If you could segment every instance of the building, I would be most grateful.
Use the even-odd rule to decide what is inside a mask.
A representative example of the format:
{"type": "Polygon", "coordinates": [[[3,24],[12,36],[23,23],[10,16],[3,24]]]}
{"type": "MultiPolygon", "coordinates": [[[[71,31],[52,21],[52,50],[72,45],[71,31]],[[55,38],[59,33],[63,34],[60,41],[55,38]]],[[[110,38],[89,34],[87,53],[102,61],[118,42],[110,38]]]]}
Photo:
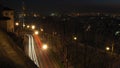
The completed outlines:
{"type": "Polygon", "coordinates": [[[7,18],[11,18],[6,20],[0,20],[3,22],[2,25],[1,25],[4,30],[8,32],[14,32],[14,10],[7,7],[3,7],[2,12],[1,10],[2,16],[3,16],[7,18]]]}

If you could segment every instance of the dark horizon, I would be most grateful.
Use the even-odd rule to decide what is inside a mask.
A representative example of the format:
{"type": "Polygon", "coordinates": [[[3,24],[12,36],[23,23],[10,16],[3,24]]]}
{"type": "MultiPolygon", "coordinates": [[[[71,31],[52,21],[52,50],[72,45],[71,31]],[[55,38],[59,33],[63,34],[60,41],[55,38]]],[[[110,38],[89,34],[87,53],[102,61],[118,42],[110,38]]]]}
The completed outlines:
{"type": "MultiPolygon", "coordinates": [[[[93,11],[97,12],[95,11],[100,12],[120,12],[120,4],[119,6],[120,1],[118,0],[113,1],[113,0],[108,1],[98,0],[94,0],[90,1],[86,0],[85,1],[79,0],[81,1],[77,0],[73,1],[72,0],[68,1],[67,0],[65,1],[61,0],[63,1],[58,1],[54,0],[50,1],[46,1],[40,0],[42,1],[37,0],[33,1],[34,0],[29,1],[31,0],[27,1],[29,0],[24,0],[25,2],[25,4],[26,10],[31,12],[31,11],[35,12],[39,12],[44,14],[48,13],[46,14],[53,12],[63,12],[61,13],[68,12],[95,12],[93,11]]],[[[3,5],[16,10],[16,11],[20,11],[22,8],[22,0],[17,1],[17,0],[12,1],[8,0],[4,1],[2,0],[2,3],[3,5]]]]}

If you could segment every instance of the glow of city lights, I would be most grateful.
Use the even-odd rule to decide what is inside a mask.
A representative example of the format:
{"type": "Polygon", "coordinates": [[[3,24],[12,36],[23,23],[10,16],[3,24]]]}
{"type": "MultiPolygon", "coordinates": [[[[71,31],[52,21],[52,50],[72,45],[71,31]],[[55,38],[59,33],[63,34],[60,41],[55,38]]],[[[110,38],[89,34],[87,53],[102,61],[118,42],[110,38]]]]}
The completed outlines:
{"type": "Polygon", "coordinates": [[[35,31],[35,35],[38,35],[40,33],[37,31],[35,31]]]}
{"type": "Polygon", "coordinates": [[[20,24],[17,22],[14,24],[17,26],[20,24]]]}
{"type": "Polygon", "coordinates": [[[47,44],[43,44],[42,48],[45,50],[48,48],[47,44]]]}
{"type": "Polygon", "coordinates": [[[106,49],[108,52],[110,49],[110,47],[107,46],[106,49]]]}
{"type": "Polygon", "coordinates": [[[35,29],[35,25],[32,25],[32,29],[35,29]]]}

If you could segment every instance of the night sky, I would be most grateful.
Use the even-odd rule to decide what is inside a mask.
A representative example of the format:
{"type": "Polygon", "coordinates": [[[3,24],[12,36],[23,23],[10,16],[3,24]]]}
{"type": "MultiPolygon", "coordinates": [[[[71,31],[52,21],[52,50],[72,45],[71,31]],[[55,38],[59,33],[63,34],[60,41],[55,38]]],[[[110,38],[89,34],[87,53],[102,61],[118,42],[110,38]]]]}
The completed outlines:
{"type": "MultiPolygon", "coordinates": [[[[73,10],[74,8],[78,8],[86,6],[93,6],[93,4],[95,8],[96,5],[103,6],[107,6],[105,5],[110,6],[118,5],[116,6],[119,7],[120,7],[119,4],[120,4],[120,0],[24,0],[25,1],[25,5],[27,9],[27,10],[34,11],[32,10],[37,11],[39,11],[44,12],[49,11],[53,10],[51,11],[58,10],[70,10],[68,9],[73,10]]],[[[17,10],[21,9],[22,1],[22,0],[1,0],[3,5],[7,6],[16,10],[17,10]]]]}

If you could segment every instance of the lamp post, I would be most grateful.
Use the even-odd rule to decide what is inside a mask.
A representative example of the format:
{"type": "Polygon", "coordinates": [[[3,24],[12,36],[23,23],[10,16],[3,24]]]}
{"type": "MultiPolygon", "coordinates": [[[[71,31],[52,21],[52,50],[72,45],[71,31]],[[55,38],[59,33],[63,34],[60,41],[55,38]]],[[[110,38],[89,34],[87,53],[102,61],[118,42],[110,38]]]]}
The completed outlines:
{"type": "Polygon", "coordinates": [[[120,31],[116,31],[115,33],[115,37],[112,42],[111,52],[112,56],[114,52],[115,40],[120,34],[120,31]]]}
{"type": "MultiPolygon", "coordinates": [[[[74,52],[75,50],[75,55],[73,55],[77,58],[78,49],[77,40],[77,36],[74,36],[73,38],[75,45],[75,46],[74,50],[75,48],[74,52]]],[[[77,68],[77,64],[75,62],[74,66],[75,65],[74,67],[77,68]]],[[[77,61],[78,60],[74,59],[75,60],[77,61]]]]}

